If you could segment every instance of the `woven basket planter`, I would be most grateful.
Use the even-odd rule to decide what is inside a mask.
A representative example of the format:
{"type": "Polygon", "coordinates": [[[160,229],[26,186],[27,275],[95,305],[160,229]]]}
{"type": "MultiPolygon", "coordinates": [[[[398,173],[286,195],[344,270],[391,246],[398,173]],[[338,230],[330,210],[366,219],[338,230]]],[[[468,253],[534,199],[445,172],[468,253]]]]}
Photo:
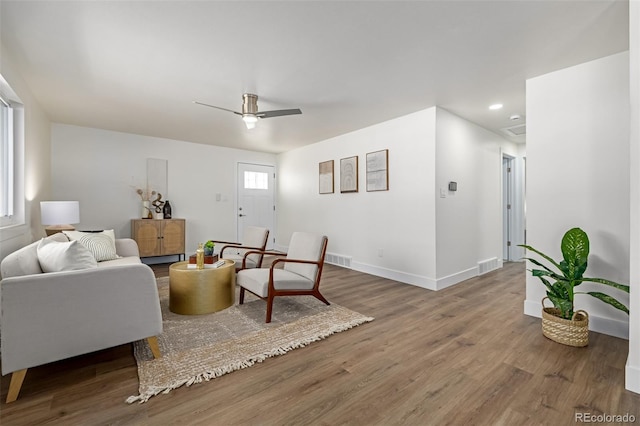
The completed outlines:
{"type": "Polygon", "coordinates": [[[589,332],[588,325],[589,321],[587,312],[581,310],[575,311],[571,320],[561,318],[561,314],[559,309],[552,307],[545,307],[544,304],[546,297],[542,299],[542,330],[544,336],[558,343],[575,347],[583,347],[588,345],[589,332]]]}

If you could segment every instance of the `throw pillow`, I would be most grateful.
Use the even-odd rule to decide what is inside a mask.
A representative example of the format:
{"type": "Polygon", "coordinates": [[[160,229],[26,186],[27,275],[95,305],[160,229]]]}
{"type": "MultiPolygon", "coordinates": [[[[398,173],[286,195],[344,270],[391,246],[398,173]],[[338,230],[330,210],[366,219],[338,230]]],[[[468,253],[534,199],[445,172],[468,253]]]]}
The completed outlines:
{"type": "Polygon", "coordinates": [[[105,230],[101,232],[62,231],[71,241],[78,241],[90,251],[98,262],[103,261],[116,259],[119,257],[116,252],[115,239],[115,234],[113,230],[105,230]]]}
{"type": "Polygon", "coordinates": [[[40,266],[43,272],[54,272],[78,270],[97,268],[97,262],[91,253],[81,244],[77,241],[59,242],[46,239],[42,239],[37,247],[37,255],[40,266]]]}

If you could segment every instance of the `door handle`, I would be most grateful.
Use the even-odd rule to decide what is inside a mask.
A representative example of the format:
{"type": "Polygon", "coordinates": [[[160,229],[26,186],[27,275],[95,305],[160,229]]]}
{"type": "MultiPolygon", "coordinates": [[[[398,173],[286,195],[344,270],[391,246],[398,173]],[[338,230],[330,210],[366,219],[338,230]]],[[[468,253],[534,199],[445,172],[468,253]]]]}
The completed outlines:
{"type": "Polygon", "coordinates": [[[241,214],[239,214],[239,217],[243,217],[247,215],[241,214]]]}

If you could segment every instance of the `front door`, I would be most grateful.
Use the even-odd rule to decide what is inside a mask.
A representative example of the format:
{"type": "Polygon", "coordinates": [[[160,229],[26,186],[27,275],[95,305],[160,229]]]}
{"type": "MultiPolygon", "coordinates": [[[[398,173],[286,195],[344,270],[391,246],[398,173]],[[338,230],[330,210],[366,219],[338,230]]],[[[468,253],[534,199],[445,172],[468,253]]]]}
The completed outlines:
{"type": "Polygon", "coordinates": [[[258,226],[268,228],[270,232],[268,241],[267,248],[272,248],[275,237],[275,166],[260,165],[245,163],[238,163],[238,214],[237,227],[238,241],[242,241],[245,226],[258,226]]]}

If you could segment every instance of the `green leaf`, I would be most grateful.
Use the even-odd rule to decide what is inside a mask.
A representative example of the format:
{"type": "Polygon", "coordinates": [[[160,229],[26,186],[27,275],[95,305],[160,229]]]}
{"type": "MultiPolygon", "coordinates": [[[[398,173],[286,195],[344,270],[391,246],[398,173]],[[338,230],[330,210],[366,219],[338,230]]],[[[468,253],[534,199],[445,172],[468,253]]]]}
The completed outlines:
{"type": "Polygon", "coordinates": [[[555,282],[552,286],[553,292],[557,297],[570,301],[572,300],[573,291],[570,291],[568,283],[565,280],[555,282]]]}
{"type": "Polygon", "coordinates": [[[622,284],[617,283],[612,281],[600,278],[582,278],[583,283],[584,282],[593,282],[602,284],[610,286],[618,289],[627,293],[631,292],[630,291],[630,286],[622,284]]]}
{"type": "Polygon", "coordinates": [[[542,276],[538,276],[538,277],[542,282],[549,290],[549,291],[553,291],[553,287],[551,283],[545,278],[542,276]]]}
{"type": "Polygon", "coordinates": [[[543,264],[539,261],[536,259],[525,257],[523,258],[526,260],[528,260],[535,265],[545,269],[547,271],[552,272],[554,271],[547,266],[543,264]]]}
{"type": "MultiPolygon", "coordinates": [[[[552,259],[552,258],[529,245],[519,245],[519,246],[524,248],[537,254],[542,257],[548,261],[560,271],[560,267],[558,263],[552,259]]],[[[542,266],[546,269],[550,270],[550,269],[540,264],[538,264],[538,266],[542,266]]],[[[533,261],[532,259],[528,258],[526,259],[533,261]]]]}
{"type": "Polygon", "coordinates": [[[589,240],[587,234],[579,228],[572,228],[564,234],[561,243],[561,250],[565,264],[562,265],[563,271],[570,279],[579,279],[585,271],[587,267],[587,261],[589,253],[589,240]]]}
{"type": "Polygon", "coordinates": [[[569,301],[564,298],[558,297],[551,293],[547,291],[547,295],[552,302],[555,307],[561,311],[562,317],[566,319],[570,319],[573,314],[573,303],[569,301]]]}
{"type": "Polygon", "coordinates": [[[564,280],[567,279],[563,276],[550,271],[535,269],[530,270],[530,271],[534,277],[549,277],[555,280],[564,280]]]}
{"type": "Polygon", "coordinates": [[[588,292],[588,294],[614,307],[628,314],[629,314],[628,308],[620,302],[614,298],[606,294],[599,292],[588,292]]]}

